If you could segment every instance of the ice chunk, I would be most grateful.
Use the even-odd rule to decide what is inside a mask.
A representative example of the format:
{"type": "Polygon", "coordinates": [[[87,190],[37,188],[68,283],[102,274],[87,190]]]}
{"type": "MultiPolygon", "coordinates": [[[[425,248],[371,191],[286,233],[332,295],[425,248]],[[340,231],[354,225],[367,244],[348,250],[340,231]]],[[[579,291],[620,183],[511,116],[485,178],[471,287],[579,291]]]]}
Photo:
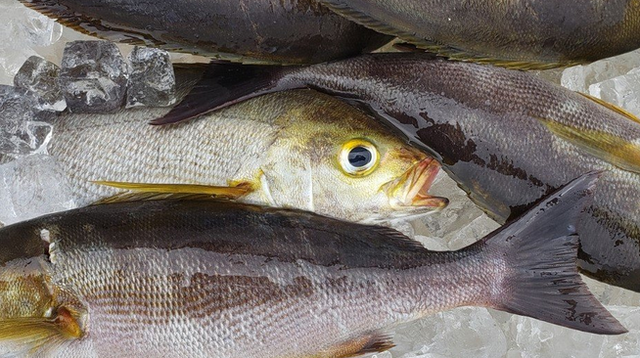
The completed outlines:
{"type": "Polygon", "coordinates": [[[57,79],[61,71],[58,66],[37,56],[32,56],[25,62],[16,75],[14,79],[14,83],[17,88],[28,90],[37,100],[38,104],[37,109],[42,110],[63,111],[66,107],[66,103],[58,83],[57,79]]]}
{"type": "Polygon", "coordinates": [[[66,44],[61,65],[61,72],[59,80],[69,109],[74,112],[95,113],[112,112],[124,107],[128,76],[128,67],[121,53],[115,44],[105,41],[77,41],[66,44]]]}
{"type": "Polygon", "coordinates": [[[0,38],[4,40],[0,42],[0,83],[9,84],[20,67],[28,57],[35,55],[39,52],[43,52],[43,48],[55,43],[60,39],[62,32],[62,26],[53,20],[26,7],[18,1],[11,1],[5,0],[0,2],[0,19],[3,23],[0,27],[0,38]]]}
{"type": "Polygon", "coordinates": [[[588,93],[590,85],[604,81],[627,73],[635,68],[640,67],[640,50],[610,58],[601,60],[588,65],[571,67],[565,70],[562,75],[561,84],[566,87],[572,90],[581,92],[588,93]]]}
{"type": "Polygon", "coordinates": [[[619,106],[640,117],[640,68],[636,68],[624,75],[590,85],[589,88],[589,94],[602,99],[608,102],[619,106]]]}
{"type": "Polygon", "coordinates": [[[151,48],[141,47],[135,47],[128,58],[132,68],[127,96],[127,107],[144,106],[168,106],[174,104],[176,100],[176,81],[174,72],[169,53],[165,51],[151,48]]]}
{"type": "Polygon", "coordinates": [[[50,139],[53,126],[41,120],[42,118],[34,109],[37,103],[35,98],[22,90],[9,86],[0,86],[0,163],[4,162],[22,155],[43,152],[46,150],[46,145],[50,139]]]}
{"type": "Polygon", "coordinates": [[[41,154],[21,158],[11,162],[0,165],[0,222],[7,224],[25,220],[45,214],[70,209],[76,207],[71,190],[67,182],[67,177],[53,157],[41,154]]]}

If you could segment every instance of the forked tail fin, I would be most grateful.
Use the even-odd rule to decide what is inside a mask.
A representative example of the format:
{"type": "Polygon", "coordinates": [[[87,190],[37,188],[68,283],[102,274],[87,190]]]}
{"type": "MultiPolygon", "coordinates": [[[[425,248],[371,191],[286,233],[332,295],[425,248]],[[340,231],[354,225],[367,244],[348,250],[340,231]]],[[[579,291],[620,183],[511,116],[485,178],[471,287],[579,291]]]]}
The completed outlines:
{"type": "Polygon", "coordinates": [[[197,117],[204,114],[262,95],[279,91],[304,87],[298,84],[282,80],[285,75],[299,68],[298,66],[271,66],[249,65],[212,61],[200,80],[182,100],[169,112],[165,116],[152,120],[149,124],[160,125],[176,123],[197,117]]]}
{"type": "Polygon", "coordinates": [[[578,273],[576,263],[578,244],[576,229],[579,216],[591,199],[591,192],[600,173],[589,173],[575,180],[550,196],[516,220],[490,235],[475,245],[483,245],[482,249],[489,256],[484,258],[503,262],[505,273],[492,290],[491,306],[497,309],[534,318],[555,324],[587,332],[602,334],[620,334],[628,332],[590,292],[578,273]]]}

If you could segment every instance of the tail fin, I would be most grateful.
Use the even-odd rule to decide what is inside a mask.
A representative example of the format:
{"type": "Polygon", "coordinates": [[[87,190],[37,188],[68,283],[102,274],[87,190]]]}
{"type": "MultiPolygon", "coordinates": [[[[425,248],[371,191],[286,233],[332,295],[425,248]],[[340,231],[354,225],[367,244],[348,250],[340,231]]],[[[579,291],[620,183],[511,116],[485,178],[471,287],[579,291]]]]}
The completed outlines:
{"type": "Polygon", "coordinates": [[[499,288],[493,292],[492,306],[497,309],[538,319],[555,324],[587,332],[602,334],[621,334],[627,331],[599,302],[590,292],[578,273],[576,264],[578,244],[576,225],[580,214],[591,199],[591,192],[600,173],[589,173],[575,180],[547,198],[516,220],[497,231],[479,243],[493,257],[498,256],[505,264],[507,271],[499,288]]]}
{"type": "Polygon", "coordinates": [[[290,89],[300,88],[304,86],[282,80],[285,75],[296,70],[299,66],[290,66],[284,67],[276,66],[245,65],[232,63],[212,61],[200,80],[182,100],[169,112],[163,117],[152,120],[149,124],[160,125],[176,123],[196,117],[228,106],[242,101],[269,93],[290,89]]]}

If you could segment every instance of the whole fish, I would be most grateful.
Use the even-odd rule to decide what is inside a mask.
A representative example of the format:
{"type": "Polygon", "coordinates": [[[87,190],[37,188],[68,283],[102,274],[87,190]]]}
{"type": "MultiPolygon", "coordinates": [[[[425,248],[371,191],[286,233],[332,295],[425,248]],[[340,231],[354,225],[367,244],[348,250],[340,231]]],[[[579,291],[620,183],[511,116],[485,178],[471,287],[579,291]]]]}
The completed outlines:
{"type": "Polygon", "coordinates": [[[439,59],[425,54],[374,54],[352,59],[307,67],[270,69],[261,75],[250,79],[238,77],[239,84],[220,81],[220,73],[238,68],[233,65],[215,65],[218,76],[203,80],[209,91],[199,88],[199,92],[189,96],[163,119],[155,120],[156,124],[177,121],[265,93],[291,88],[309,87],[346,98],[373,113],[403,133],[412,141],[433,153],[442,163],[444,168],[475,201],[499,222],[505,222],[519,215],[547,194],[581,174],[591,170],[606,170],[588,213],[580,221],[578,231],[581,237],[579,265],[583,272],[599,280],[640,292],[640,190],[640,125],[637,118],[616,107],[557,86],[525,72],[439,59]]]}
{"type": "Polygon", "coordinates": [[[270,95],[225,111],[207,116],[195,122],[164,128],[149,126],[148,121],[166,113],[169,109],[159,108],[132,109],[113,114],[64,114],[53,121],[53,133],[48,149],[68,175],[76,204],[87,205],[133,189],[139,191],[219,195],[250,203],[304,209],[347,220],[374,222],[423,214],[446,206],[447,199],[429,196],[427,192],[441,167],[437,161],[390,134],[374,119],[327,95],[302,89],[295,92],[270,95]]]}
{"type": "Polygon", "coordinates": [[[590,62],[628,52],[640,47],[640,0],[524,0],[503,1],[487,0],[318,0],[345,17],[377,31],[399,37],[421,48],[457,59],[489,62],[524,69],[541,69],[590,62]]]}
{"type": "Polygon", "coordinates": [[[271,64],[298,64],[317,63],[329,60],[349,57],[376,49],[389,42],[393,38],[365,28],[335,14],[314,0],[208,0],[204,1],[186,0],[161,0],[152,2],[133,0],[20,0],[23,4],[59,21],[60,23],[87,34],[114,41],[162,48],[167,50],[192,53],[232,61],[271,64]]]}
{"type": "Polygon", "coordinates": [[[589,197],[596,173],[581,177],[514,222],[473,245],[455,252],[433,252],[391,229],[343,222],[311,213],[212,201],[166,201],[132,202],[93,206],[39,218],[0,229],[0,282],[0,348],[6,354],[58,358],[108,357],[191,358],[317,357],[338,358],[386,350],[393,345],[387,333],[390,327],[440,311],[464,305],[484,306],[536,318],[575,329],[602,334],[619,334],[627,331],[588,291],[574,265],[577,250],[576,219],[589,197]]]}

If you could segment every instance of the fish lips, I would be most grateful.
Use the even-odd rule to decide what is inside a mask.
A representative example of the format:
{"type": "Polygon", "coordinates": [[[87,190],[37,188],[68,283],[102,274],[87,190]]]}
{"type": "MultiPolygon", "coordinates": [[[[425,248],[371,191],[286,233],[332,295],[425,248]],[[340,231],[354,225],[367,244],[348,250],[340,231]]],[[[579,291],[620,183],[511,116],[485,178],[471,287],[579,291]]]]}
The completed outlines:
{"type": "Polygon", "coordinates": [[[439,171],[441,166],[437,161],[429,157],[418,162],[406,172],[398,178],[383,185],[380,189],[386,193],[391,207],[399,212],[398,214],[412,215],[417,215],[430,212],[438,211],[446,207],[450,201],[447,198],[431,196],[428,192],[439,171]]]}

